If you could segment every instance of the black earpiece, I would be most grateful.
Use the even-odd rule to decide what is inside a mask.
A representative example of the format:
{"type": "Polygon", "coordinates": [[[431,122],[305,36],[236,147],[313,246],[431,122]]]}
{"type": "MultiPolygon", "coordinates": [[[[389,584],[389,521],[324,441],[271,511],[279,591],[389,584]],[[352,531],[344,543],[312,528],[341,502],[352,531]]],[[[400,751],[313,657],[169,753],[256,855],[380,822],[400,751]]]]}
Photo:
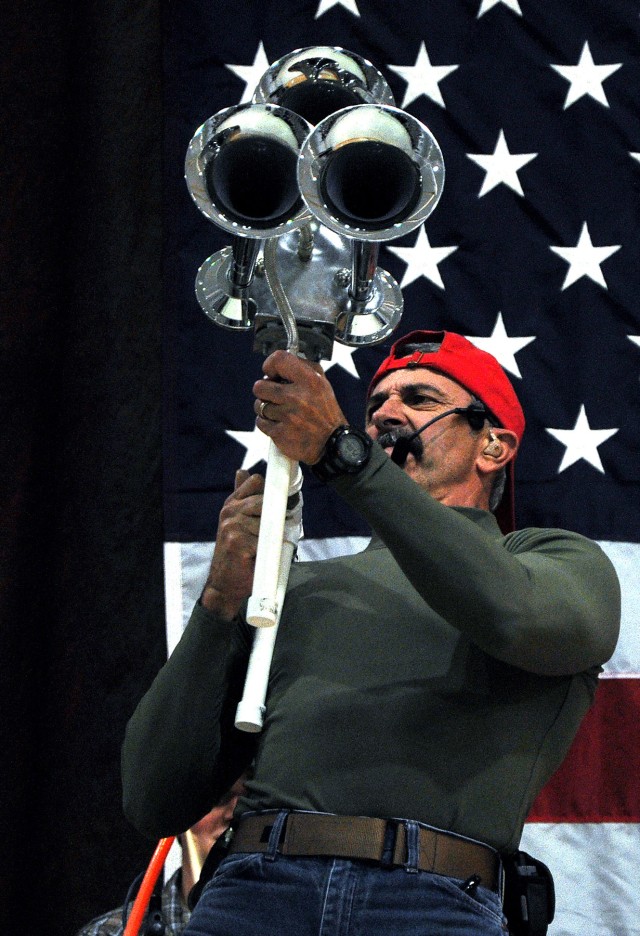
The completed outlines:
{"type": "Polygon", "coordinates": [[[480,430],[483,426],[485,420],[489,417],[484,403],[478,400],[474,400],[465,408],[459,408],[454,411],[466,416],[471,428],[475,431],[480,430]]]}

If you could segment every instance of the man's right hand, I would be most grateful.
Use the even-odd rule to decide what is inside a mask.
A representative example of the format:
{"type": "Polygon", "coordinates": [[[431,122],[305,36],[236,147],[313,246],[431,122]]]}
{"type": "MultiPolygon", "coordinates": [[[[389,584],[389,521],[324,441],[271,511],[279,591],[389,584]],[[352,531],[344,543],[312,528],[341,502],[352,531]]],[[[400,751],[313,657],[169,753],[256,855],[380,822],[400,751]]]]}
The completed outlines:
{"type": "Polygon", "coordinates": [[[234,491],[226,500],[220,513],[215,549],[207,581],[201,599],[202,606],[227,620],[232,620],[239,612],[243,603],[252,593],[255,562],[263,500],[264,478],[257,474],[250,475],[247,471],[239,470],[236,474],[234,491]]]}

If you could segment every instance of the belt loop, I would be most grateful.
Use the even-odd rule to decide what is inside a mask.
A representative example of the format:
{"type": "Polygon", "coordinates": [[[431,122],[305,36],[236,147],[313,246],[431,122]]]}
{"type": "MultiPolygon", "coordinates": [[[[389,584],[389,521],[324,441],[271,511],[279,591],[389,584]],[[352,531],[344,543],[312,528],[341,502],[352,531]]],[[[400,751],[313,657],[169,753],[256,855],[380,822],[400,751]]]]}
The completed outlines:
{"type": "Polygon", "coordinates": [[[504,906],[505,896],[505,886],[506,882],[505,877],[505,867],[501,855],[498,855],[497,860],[498,867],[497,872],[497,881],[496,885],[502,906],[504,906]]]}
{"type": "Polygon", "coordinates": [[[417,873],[420,855],[419,850],[419,824],[414,820],[408,820],[404,821],[406,841],[406,854],[405,870],[409,873],[417,873]]]}
{"type": "Polygon", "coordinates": [[[380,865],[385,868],[389,868],[393,867],[394,861],[394,857],[398,828],[398,823],[390,818],[386,823],[381,857],[380,858],[380,865]]]}
{"type": "Polygon", "coordinates": [[[277,854],[280,841],[285,823],[290,811],[283,810],[278,813],[275,819],[270,831],[267,850],[264,856],[266,860],[275,861],[277,854]]]}

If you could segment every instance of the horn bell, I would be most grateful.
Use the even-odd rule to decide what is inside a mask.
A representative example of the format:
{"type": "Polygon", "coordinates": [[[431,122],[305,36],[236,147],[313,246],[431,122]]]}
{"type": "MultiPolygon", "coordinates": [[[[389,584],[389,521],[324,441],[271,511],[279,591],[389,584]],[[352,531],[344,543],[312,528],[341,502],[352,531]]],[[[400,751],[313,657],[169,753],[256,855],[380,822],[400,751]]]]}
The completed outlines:
{"type": "Polygon", "coordinates": [[[383,75],[367,60],[356,54],[338,47],[324,46],[313,46],[292,51],[275,62],[264,74],[253,96],[256,102],[277,104],[293,111],[314,125],[336,111],[365,103],[378,103],[393,106],[395,102],[392,91],[383,75]]]}
{"type": "Polygon", "coordinates": [[[444,182],[444,161],[439,145],[427,127],[403,110],[385,105],[366,104],[341,110],[323,119],[307,137],[298,160],[298,182],[302,196],[311,213],[324,225],[337,233],[353,239],[380,242],[399,238],[417,228],[434,210],[442,193],[444,182]]]}
{"type": "Polygon", "coordinates": [[[296,177],[297,160],[303,142],[312,128],[307,122],[296,113],[271,104],[244,104],[225,109],[208,119],[196,132],[189,145],[185,162],[185,179],[190,193],[199,210],[217,226],[239,237],[260,239],[277,236],[307,223],[311,216],[300,195],[296,177]]]}

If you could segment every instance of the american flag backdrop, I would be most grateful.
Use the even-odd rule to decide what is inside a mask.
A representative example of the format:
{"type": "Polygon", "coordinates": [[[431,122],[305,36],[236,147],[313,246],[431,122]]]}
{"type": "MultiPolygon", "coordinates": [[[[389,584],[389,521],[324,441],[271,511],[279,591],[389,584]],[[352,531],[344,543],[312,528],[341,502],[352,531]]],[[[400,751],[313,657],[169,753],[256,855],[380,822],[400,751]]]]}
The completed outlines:
{"type": "MultiPolygon", "coordinates": [[[[249,100],[266,67],[291,50],[317,44],[340,46],[366,57],[383,72],[400,106],[428,126],[445,154],[446,182],[440,204],[420,229],[381,248],[379,262],[401,285],[406,306],[397,335],[417,327],[454,329],[495,355],[511,377],[529,420],[516,470],[518,526],[561,526],[598,540],[616,565],[623,589],[623,631],[615,654],[605,668],[597,698],[564,765],[540,796],[526,826],[523,846],[551,866],[559,901],[552,936],[629,936],[640,933],[640,629],[637,624],[640,602],[640,4],[635,0],[304,0],[246,0],[235,4],[185,0],[165,3],[165,151],[166,235],[165,258],[165,544],[168,645],[173,648],[205,577],[220,508],[231,487],[235,468],[257,466],[267,449],[254,424],[251,388],[262,362],[252,350],[252,332],[231,333],[210,323],[193,295],[196,271],[204,259],[230,241],[194,207],[183,178],[185,152],[195,129],[221,108],[249,100]]],[[[368,532],[356,515],[312,477],[305,478],[303,556],[331,555],[363,547],[368,532]]],[[[360,425],[366,383],[390,344],[357,350],[337,345],[326,370],[349,420],[360,425]]]]}

